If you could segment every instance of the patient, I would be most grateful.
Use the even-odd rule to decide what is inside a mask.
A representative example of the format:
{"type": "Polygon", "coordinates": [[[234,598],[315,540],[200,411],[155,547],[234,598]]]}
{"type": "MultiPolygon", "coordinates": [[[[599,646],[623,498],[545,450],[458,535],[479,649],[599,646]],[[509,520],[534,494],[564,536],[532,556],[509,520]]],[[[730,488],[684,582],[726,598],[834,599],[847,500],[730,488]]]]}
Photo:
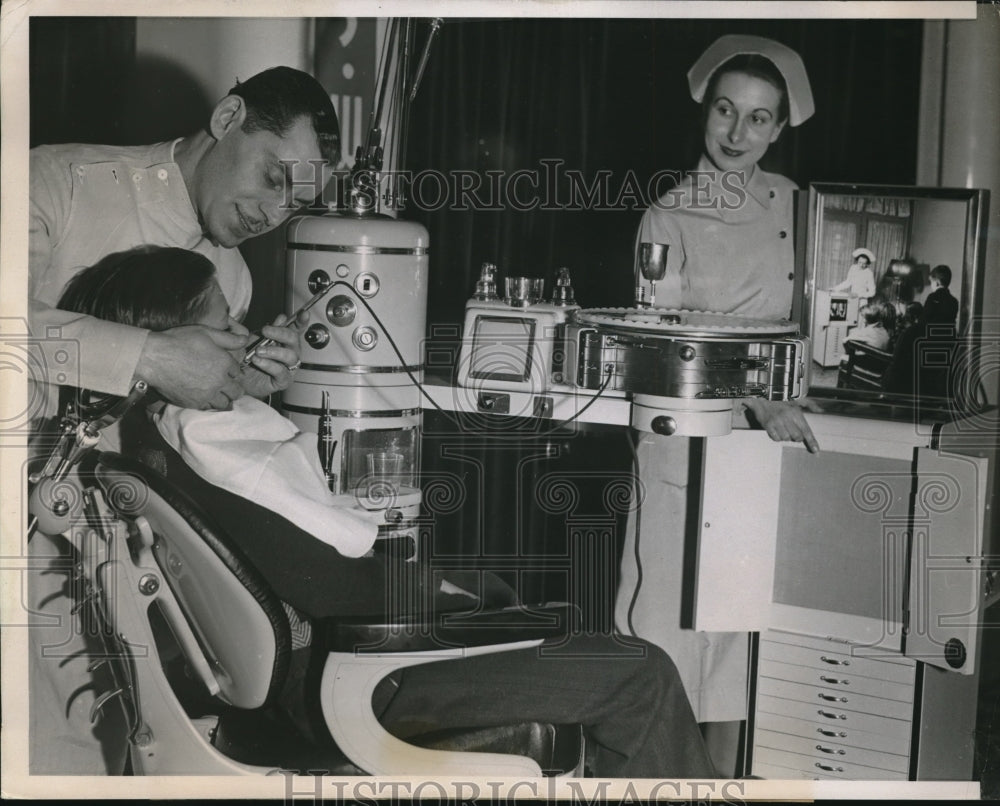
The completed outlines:
{"type": "MultiPolygon", "coordinates": [[[[231,411],[185,409],[160,402],[149,408],[159,433],[197,474],[213,484],[282,514],[301,528],[348,557],[362,556],[371,549],[377,534],[376,516],[359,509],[335,507],[316,453],[316,436],[300,432],[292,423],[261,400],[248,395],[233,401],[231,411]]],[[[234,322],[210,261],[200,254],[177,248],[140,248],[111,255],[71,279],[60,301],[60,308],[155,331],[186,324],[200,324],[226,331],[234,322]]]]}
{"type": "MultiPolygon", "coordinates": [[[[231,411],[182,409],[151,396],[144,408],[129,413],[121,424],[122,450],[167,475],[180,486],[208,494],[216,514],[264,574],[281,599],[313,617],[367,615],[384,612],[388,601],[399,607],[399,597],[387,597],[385,564],[379,559],[364,563],[345,562],[368,554],[376,541],[382,514],[338,505],[328,487],[316,452],[316,435],[306,434],[264,402],[248,395],[234,401],[231,411]]],[[[201,254],[178,248],[142,247],[111,255],[72,278],[59,301],[60,308],[154,331],[194,323],[226,330],[233,322],[211,262],[201,254]]],[[[437,578],[438,606],[468,604],[476,593],[437,578]]],[[[493,595],[492,604],[505,605],[516,601],[512,591],[492,574],[484,579],[493,595]]],[[[409,570],[412,598],[420,602],[427,580],[409,570]]]]}
{"type": "MultiPolygon", "coordinates": [[[[418,730],[515,724],[527,721],[584,725],[594,752],[592,774],[600,777],[707,778],[716,777],[675,666],[662,649],[632,638],[628,646],[605,635],[577,635],[544,656],[534,648],[412,667],[381,682],[372,701],[385,728],[403,737],[418,730]]],[[[449,571],[446,580],[419,564],[357,556],[375,537],[375,527],[363,516],[326,504],[329,516],[351,534],[343,543],[334,535],[318,539],[289,517],[206,480],[211,468],[188,468],[168,440],[188,452],[191,435],[212,435],[209,418],[219,417],[221,431],[241,435],[240,443],[259,442],[251,455],[262,462],[284,449],[289,463],[320,474],[312,440],[306,451],[292,425],[282,427],[248,400],[240,399],[231,412],[186,412],[159,405],[133,411],[122,425],[122,444],[163,471],[208,511],[241,547],[281,598],[311,618],[382,614],[399,589],[431,583],[434,609],[468,607],[470,594],[492,605],[514,603],[513,593],[491,574],[476,574],[472,582],[449,571]],[[232,423],[240,417],[260,432],[233,430],[232,423]],[[157,421],[157,429],[148,428],[147,416],[157,421]],[[166,419],[174,422],[172,429],[161,426],[166,419]]],[[[145,248],[113,255],[76,276],[67,287],[58,307],[154,330],[195,323],[224,328],[232,323],[211,263],[200,255],[176,248],[145,248]]]]}
{"type": "Polygon", "coordinates": [[[863,324],[849,331],[844,341],[845,345],[848,341],[865,344],[883,351],[888,349],[896,326],[896,316],[894,307],[882,298],[875,297],[868,303],[862,306],[859,312],[859,317],[863,324]]]}

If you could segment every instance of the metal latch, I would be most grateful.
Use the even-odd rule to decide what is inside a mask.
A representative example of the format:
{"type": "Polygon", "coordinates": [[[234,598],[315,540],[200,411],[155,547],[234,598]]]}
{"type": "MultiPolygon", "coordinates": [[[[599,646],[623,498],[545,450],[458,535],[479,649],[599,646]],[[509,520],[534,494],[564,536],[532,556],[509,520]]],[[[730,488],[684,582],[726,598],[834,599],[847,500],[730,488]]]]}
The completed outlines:
{"type": "Polygon", "coordinates": [[[484,412],[498,414],[508,414],[510,411],[510,395],[501,393],[480,392],[478,396],[478,400],[477,404],[479,411],[484,412]]]}

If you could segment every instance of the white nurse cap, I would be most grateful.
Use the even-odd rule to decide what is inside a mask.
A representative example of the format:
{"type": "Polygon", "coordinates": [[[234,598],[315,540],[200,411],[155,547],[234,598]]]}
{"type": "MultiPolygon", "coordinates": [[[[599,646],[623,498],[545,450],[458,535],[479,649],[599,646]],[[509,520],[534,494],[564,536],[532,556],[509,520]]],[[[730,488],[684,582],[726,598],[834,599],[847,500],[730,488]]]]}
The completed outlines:
{"type": "Polygon", "coordinates": [[[875,256],[873,252],[868,249],[863,247],[859,247],[852,252],[852,258],[856,261],[859,257],[864,256],[868,258],[870,264],[875,264],[875,256]]]}
{"type": "Polygon", "coordinates": [[[725,62],[736,55],[753,54],[763,56],[772,62],[784,78],[788,90],[789,124],[795,127],[808,119],[815,111],[814,103],[809,81],[803,62],[797,52],[779,42],[763,37],[748,35],[724,35],[706,49],[687,74],[691,96],[697,103],[702,101],[712,75],[725,62]]]}

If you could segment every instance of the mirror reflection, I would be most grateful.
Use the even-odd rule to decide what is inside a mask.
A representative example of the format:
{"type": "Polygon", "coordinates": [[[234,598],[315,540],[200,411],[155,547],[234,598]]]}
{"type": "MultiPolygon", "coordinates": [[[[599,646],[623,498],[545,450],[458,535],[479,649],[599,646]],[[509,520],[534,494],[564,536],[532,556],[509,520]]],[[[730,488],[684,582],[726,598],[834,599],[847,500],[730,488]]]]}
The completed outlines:
{"type": "Polygon", "coordinates": [[[977,190],[839,185],[813,185],[810,194],[807,270],[811,303],[804,317],[812,343],[811,394],[857,399],[874,398],[947,406],[966,402],[977,394],[974,372],[966,372],[981,293],[985,192],[977,190]]]}

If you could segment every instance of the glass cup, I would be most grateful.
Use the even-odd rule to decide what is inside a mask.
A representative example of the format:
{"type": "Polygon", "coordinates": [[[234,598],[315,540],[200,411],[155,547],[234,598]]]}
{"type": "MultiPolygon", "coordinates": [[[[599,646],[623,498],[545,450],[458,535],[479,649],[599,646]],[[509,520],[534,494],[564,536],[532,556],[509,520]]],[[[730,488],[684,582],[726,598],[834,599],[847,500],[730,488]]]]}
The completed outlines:
{"type": "Polygon", "coordinates": [[[372,483],[382,482],[390,484],[398,488],[402,474],[404,456],[400,453],[390,452],[376,452],[367,454],[368,472],[372,483]]]}
{"type": "Polygon", "coordinates": [[[509,305],[516,307],[526,307],[541,301],[544,295],[544,278],[516,277],[505,277],[506,300],[509,305]]]}

